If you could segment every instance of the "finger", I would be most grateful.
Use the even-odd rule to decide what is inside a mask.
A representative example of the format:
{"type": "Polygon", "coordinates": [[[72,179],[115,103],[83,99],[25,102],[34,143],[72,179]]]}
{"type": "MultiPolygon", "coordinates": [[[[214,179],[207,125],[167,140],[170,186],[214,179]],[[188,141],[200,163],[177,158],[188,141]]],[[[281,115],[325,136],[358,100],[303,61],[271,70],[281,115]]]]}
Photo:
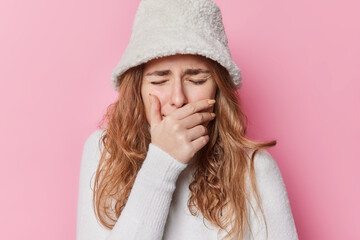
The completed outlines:
{"type": "Polygon", "coordinates": [[[182,120],[182,126],[183,126],[188,129],[192,128],[203,123],[213,120],[215,117],[215,113],[205,112],[198,112],[187,117],[182,120]]]}
{"type": "Polygon", "coordinates": [[[196,152],[200,150],[202,148],[207,144],[209,140],[209,136],[207,135],[203,136],[202,136],[192,141],[191,144],[193,147],[195,151],[196,152]]]}
{"type": "Polygon", "coordinates": [[[187,133],[187,137],[189,141],[192,141],[202,136],[206,135],[208,131],[206,127],[203,125],[198,125],[190,129],[188,129],[187,133]]]}
{"type": "Polygon", "coordinates": [[[184,118],[199,111],[206,109],[214,105],[215,104],[215,100],[211,99],[205,99],[199,101],[190,103],[181,108],[180,108],[176,110],[172,113],[172,116],[179,120],[184,118]]]}
{"type": "Polygon", "coordinates": [[[160,102],[157,97],[156,95],[149,94],[150,100],[150,109],[150,126],[157,123],[161,122],[162,119],[161,114],[161,106],[160,102]]]}

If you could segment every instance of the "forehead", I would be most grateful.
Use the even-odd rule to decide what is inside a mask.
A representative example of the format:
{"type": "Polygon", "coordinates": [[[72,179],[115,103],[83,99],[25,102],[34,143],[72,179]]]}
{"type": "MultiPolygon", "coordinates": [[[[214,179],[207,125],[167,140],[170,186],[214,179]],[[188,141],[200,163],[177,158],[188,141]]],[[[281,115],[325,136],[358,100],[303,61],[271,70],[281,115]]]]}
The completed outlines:
{"type": "Polygon", "coordinates": [[[166,69],[172,70],[170,69],[173,68],[196,68],[209,69],[208,63],[204,60],[204,57],[198,55],[184,54],[175,54],[177,55],[173,55],[159,58],[148,61],[145,65],[144,71],[146,72],[160,68],[165,70],[166,69]]]}

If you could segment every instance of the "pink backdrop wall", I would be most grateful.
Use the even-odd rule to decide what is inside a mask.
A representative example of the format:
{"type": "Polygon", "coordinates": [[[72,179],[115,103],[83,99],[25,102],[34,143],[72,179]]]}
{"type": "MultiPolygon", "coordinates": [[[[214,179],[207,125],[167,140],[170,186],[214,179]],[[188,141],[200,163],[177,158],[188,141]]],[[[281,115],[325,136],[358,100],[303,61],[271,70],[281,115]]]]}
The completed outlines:
{"type": "MultiPolygon", "coordinates": [[[[283,175],[300,239],[360,239],[360,199],[359,150],[360,122],[360,54],[359,1],[322,0],[284,1],[216,0],[222,10],[225,27],[233,57],[242,70],[244,79],[243,88],[239,91],[245,111],[249,118],[249,137],[259,140],[278,140],[277,146],[269,150],[278,163],[283,175]]],[[[0,4],[0,110],[1,185],[0,214],[1,239],[75,239],[79,168],[83,145],[87,137],[96,127],[107,106],[117,97],[110,84],[110,75],[125,48],[130,36],[131,26],[139,0],[133,1],[77,1],[61,0],[48,1],[2,0],[0,4]]]]}

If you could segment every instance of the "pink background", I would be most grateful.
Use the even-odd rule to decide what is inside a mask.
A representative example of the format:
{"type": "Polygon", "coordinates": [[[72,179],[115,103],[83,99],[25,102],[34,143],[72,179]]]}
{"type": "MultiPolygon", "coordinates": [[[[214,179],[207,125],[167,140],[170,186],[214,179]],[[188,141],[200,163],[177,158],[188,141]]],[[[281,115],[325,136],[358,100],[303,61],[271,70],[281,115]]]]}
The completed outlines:
{"type": "MultiPolygon", "coordinates": [[[[322,0],[282,1],[218,0],[233,57],[243,73],[243,88],[239,91],[244,109],[249,118],[249,136],[256,140],[278,140],[277,146],[269,150],[278,163],[285,181],[296,225],[300,239],[360,239],[360,188],[359,159],[358,154],[360,130],[358,125],[360,121],[360,54],[359,1],[322,0]]],[[[1,239],[75,239],[79,169],[83,145],[87,137],[96,127],[107,107],[117,97],[110,84],[110,75],[126,46],[130,37],[132,21],[139,1],[120,1],[58,0],[48,1],[2,0],[0,4],[0,113],[1,183],[0,217],[1,239]]]]}

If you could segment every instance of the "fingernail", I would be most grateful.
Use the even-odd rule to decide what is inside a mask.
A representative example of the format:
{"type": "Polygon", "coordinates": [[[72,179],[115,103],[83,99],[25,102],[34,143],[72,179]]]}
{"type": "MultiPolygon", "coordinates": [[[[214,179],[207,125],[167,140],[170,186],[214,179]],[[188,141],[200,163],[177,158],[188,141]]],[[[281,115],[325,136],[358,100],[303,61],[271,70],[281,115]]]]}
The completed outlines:
{"type": "Polygon", "coordinates": [[[208,104],[210,104],[210,105],[215,103],[216,101],[213,99],[209,100],[208,99],[208,104]]]}
{"type": "Polygon", "coordinates": [[[211,116],[214,117],[217,115],[215,113],[211,113],[211,116]]]}

